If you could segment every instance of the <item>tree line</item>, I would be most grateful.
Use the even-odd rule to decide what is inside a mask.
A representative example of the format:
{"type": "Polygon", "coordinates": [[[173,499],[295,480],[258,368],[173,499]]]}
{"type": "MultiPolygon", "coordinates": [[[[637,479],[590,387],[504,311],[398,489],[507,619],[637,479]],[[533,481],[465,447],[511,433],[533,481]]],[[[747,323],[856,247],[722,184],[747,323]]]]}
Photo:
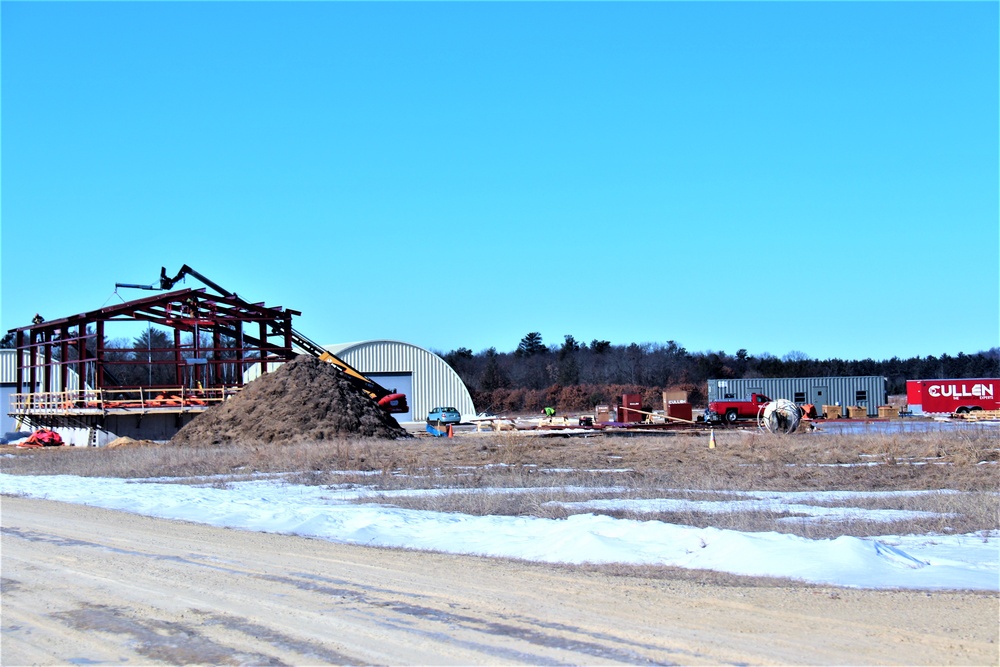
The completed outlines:
{"type": "Polygon", "coordinates": [[[813,359],[800,352],[791,352],[780,358],[770,355],[752,355],[742,348],[732,355],[722,351],[690,352],[676,342],[615,345],[606,340],[578,341],[570,334],[559,344],[546,346],[539,332],[530,332],[522,338],[514,351],[501,353],[494,347],[475,354],[465,346],[448,352],[436,352],[462,377],[478,410],[493,412],[534,412],[548,406],[567,411],[588,410],[599,404],[615,405],[624,393],[642,394],[645,409],[661,409],[663,390],[687,390],[692,403],[700,407],[706,402],[707,379],[873,376],[886,376],[888,394],[902,394],[908,379],[1000,377],[1000,347],[976,353],[881,360],[813,359]]]}
{"type": "MultiPolygon", "coordinates": [[[[615,345],[605,340],[593,340],[588,344],[567,334],[559,345],[546,345],[538,331],[526,334],[512,352],[498,352],[495,346],[475,354],[465,346],[448,352],[436,352],[455,370],[467,386],[478,410],[494,412],[537,412],[548,405],[564,411],[589,411],[596,405],[618,403],[624,393],[642,395],[644,409],[661,409],[663,390],[687,391],[691,402],[697,406],[705,405],[708,379],[869,376],[886,376],[888,394],[902,394],[908,379],[1000,377],[1000,346],[977,353],[877,360],[813,359],[800,352],[791,352],[780,358],[770,355],[750,355],[744,348],[731,355],[722,351],[690,352],[674,341],[615,345]]],[[[124,386],[162,386],[176,384],[172,343],[164,332],[150,328],[133,339],[104,339],[106,370],[113,384],[124,386]]],[[[235,341],[223,338],[222,349],[211,349],[211,340],[203,336],[200,342],[203,357],[235,362],[235,341]]],[[[211,369],[226,375],[215,380],[240,383],[241,371],[234,362],[211,369]]],[[[0,338],[0,347],[13,347],[13,336],[0,338]]],[[[88,350],[92,352],[96,339],[88,328],[88,350]]],[[[192,342],[189,334],[184,343],[189,348],[192,342]]]]}

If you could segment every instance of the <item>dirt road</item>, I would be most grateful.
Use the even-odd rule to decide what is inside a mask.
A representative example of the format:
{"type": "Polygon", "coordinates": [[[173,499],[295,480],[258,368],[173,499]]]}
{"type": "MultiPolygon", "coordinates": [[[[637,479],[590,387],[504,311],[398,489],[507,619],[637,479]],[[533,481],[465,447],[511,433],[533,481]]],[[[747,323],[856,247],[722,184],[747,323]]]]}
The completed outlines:
{"type": "Polygon", "coordinates": [[[477,558],[371,549],[300,538],[221,529],[55,502],[6,497],[2,498],[2,664],[414,664],[613,664],[617,663],[704,664],[996,664],[998,660],[998,599],[995,595],[699,585],[695,582],[623,577],[477,558]]]}

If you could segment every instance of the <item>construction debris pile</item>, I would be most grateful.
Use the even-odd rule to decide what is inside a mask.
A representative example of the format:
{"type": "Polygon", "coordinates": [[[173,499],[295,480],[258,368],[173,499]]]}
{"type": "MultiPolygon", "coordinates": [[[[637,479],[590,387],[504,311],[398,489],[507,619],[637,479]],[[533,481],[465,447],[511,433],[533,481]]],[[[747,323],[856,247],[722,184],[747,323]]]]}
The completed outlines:
{"type": "Polygon", "coordinates": [[[335,366],[308,355],[301,355],[249,384],[239,394],[201,414],[178,431],[171,439],[172,444],[272,443],[320,441],[352,436],[392,439],[408,436],[396,420],[342,376],[335,366]]]}

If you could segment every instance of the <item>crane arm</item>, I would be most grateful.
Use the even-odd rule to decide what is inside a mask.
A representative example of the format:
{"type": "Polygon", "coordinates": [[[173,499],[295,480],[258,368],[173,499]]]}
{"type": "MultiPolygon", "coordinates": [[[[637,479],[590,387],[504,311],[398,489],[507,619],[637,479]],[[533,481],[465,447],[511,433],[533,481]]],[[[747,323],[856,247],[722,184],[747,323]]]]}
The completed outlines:
{"type": "Polygon", "coordinates": [[[165,290],[169,290],[179,281],[187,275],[191,275],[206,285],[217,291],[220,295],[227,297],[235,296],[235,294],[225,289],[192,268],[184,264],[176,275],[172,279],[167,276],[165,267],[161,267],[160,284],[160,289],[165,290]]]}
{"type": "MultiPolygon", "coordinates": [[[[375,401],[388,412],[396,414],[404,413],[409,411],[405,395],[388,390],[372,380],[324,348],[293,329],[292,334],[292,342],[306,352],[325,362],[330,363],[340,370],[350,382],[375,401]]],[[[167,291],[188,274],[192,276],[225,297],[236,297],[236,294],[227,290],[189,266],[184,264],[173,278],[167,275],[165,267],[161,267],[160,282],[160,289],[167,291]]]]}

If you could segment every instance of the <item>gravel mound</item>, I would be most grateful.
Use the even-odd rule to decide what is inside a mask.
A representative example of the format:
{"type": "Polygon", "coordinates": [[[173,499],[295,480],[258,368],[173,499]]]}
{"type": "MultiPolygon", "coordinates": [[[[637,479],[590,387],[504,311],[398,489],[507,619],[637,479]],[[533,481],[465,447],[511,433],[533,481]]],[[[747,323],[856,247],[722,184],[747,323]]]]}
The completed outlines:
{"type": "Polygon", "coordinates": [[[136,439],[126,436],[121,436],[110,442],[105,445],[106,448],[137,447],[154,447],[159,446],[159,443],[151,440],[141,439],[136,439]]]}
{"type": "Polygon", "coordinates": [[[235,442],[266,443],[317,441],[353,436],[393,439],[408,436],[396,420],[341,375],[335,366],[308,355],[301,355],[247,385],[240,393],[223,403],[209,409],[180,429],[170,440],[175,444],[218,444],[235,442]]]}

